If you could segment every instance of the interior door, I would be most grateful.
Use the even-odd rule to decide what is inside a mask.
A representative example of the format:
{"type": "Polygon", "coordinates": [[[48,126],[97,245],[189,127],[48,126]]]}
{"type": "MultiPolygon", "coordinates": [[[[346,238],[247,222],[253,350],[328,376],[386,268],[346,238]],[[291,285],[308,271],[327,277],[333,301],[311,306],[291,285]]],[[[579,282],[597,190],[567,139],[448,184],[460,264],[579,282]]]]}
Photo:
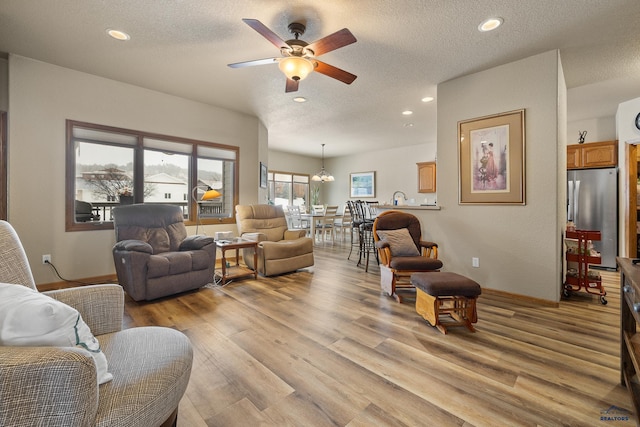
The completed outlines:
{"type": "Polygon", "coordinates": [[[626,244],[623,246],[627,249],[626,257],[636,258],[638,254],[637,237],[637,208],[638,204],[637,199],[638,194],[637,190],[638,170],[638,150],[636,145],[630,144],[625,144],[625,165],[628,172],[625,182],[625,220],[627,231],[625,236],[626,244]]]}

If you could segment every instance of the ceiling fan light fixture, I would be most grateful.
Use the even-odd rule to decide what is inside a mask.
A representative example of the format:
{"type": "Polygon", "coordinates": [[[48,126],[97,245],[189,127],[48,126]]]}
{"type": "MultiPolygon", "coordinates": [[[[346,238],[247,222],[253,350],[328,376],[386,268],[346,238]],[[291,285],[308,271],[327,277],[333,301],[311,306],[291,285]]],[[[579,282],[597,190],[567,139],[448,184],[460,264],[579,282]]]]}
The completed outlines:
{"type": "Polygon", "coordinates": [[[290,79],[296,81],[303,80],[313,71],[314,67],[313,63],[310,60],[303,57],[295,56],[290,56],[292,57],[287,57],[280,60],[279,65],[280,70],[290,79]]]}

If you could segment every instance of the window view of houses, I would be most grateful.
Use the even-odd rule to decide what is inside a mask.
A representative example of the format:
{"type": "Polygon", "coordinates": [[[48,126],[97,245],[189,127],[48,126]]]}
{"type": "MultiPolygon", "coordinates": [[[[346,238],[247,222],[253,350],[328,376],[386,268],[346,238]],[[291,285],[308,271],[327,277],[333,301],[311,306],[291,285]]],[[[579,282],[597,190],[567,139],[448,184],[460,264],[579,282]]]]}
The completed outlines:
{"type": "Polygon", "coordinates": [[[186,219],[190,218],[189,207],[192,200],[197,200],[201,218],[212,217],[229,216],[225,204],[225,194],[233,195],[233,171],[235,163],[233,160],[198,157],[196,162],[197,166],[197,183],[191,187],[190,182],[193,146],[189,144],[178,144],[163,140],[163,145],[173,150],[163,150],[152,146],[161,145],[151,139],[150,148],[143,148],[143,173],[139,175],[134,170],[136,147],[125,137],[109,135],[105,138],[106,132],[94,132],[90,138],[75,138],[74,142],[75,155],[75,222],[98,221],[112,221],[112,207],[136,202],[174,204],[182,207],[186,219]],[[138,175],[143,177],[143,197],[134,197],[135,180],[138,175]],[[201,196],[208,189],[216,189],[222,196],[211,200],[200,201],[201,196]],[[101,136],[100,140],[96,140],[95,136],[101,136]],[[114,139],[119,139],[116,144],[114,139]]]}

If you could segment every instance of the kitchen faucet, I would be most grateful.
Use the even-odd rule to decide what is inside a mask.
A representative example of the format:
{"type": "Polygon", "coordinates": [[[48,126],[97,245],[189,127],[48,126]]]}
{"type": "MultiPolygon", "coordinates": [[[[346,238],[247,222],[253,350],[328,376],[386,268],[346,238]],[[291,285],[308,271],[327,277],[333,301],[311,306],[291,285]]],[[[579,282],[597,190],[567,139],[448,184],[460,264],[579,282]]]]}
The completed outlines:
{"type": "Polygon", "coordinates": [[[401,191],[397,190],[399,191],[395,191],[393,194],[391,201],[392,204],[395,204],[396,196],[398,193],[402,195],[403,196],[403,200],[407,200],[407,197],[405,193],[401,191]]]}

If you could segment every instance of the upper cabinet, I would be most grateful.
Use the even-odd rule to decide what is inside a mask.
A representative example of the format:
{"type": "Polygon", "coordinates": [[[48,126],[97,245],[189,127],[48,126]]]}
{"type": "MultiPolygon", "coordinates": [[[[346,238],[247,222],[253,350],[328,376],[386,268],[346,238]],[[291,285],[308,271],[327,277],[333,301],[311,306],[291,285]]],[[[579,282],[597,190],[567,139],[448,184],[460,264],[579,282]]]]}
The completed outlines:
{"type": "Polygon", "coordinates": [[[436,192],[436,162],[423,162],[417,163],[418,169],[418,193],[432,193],[436,192]]]}
{"type": "Polygon", "coordinates": [[[615,167],[617,164],[617,141],[605,141],[603,142],[587,143],[567,146],[567,169],[601,168],[602,167],[615,167]]]}

